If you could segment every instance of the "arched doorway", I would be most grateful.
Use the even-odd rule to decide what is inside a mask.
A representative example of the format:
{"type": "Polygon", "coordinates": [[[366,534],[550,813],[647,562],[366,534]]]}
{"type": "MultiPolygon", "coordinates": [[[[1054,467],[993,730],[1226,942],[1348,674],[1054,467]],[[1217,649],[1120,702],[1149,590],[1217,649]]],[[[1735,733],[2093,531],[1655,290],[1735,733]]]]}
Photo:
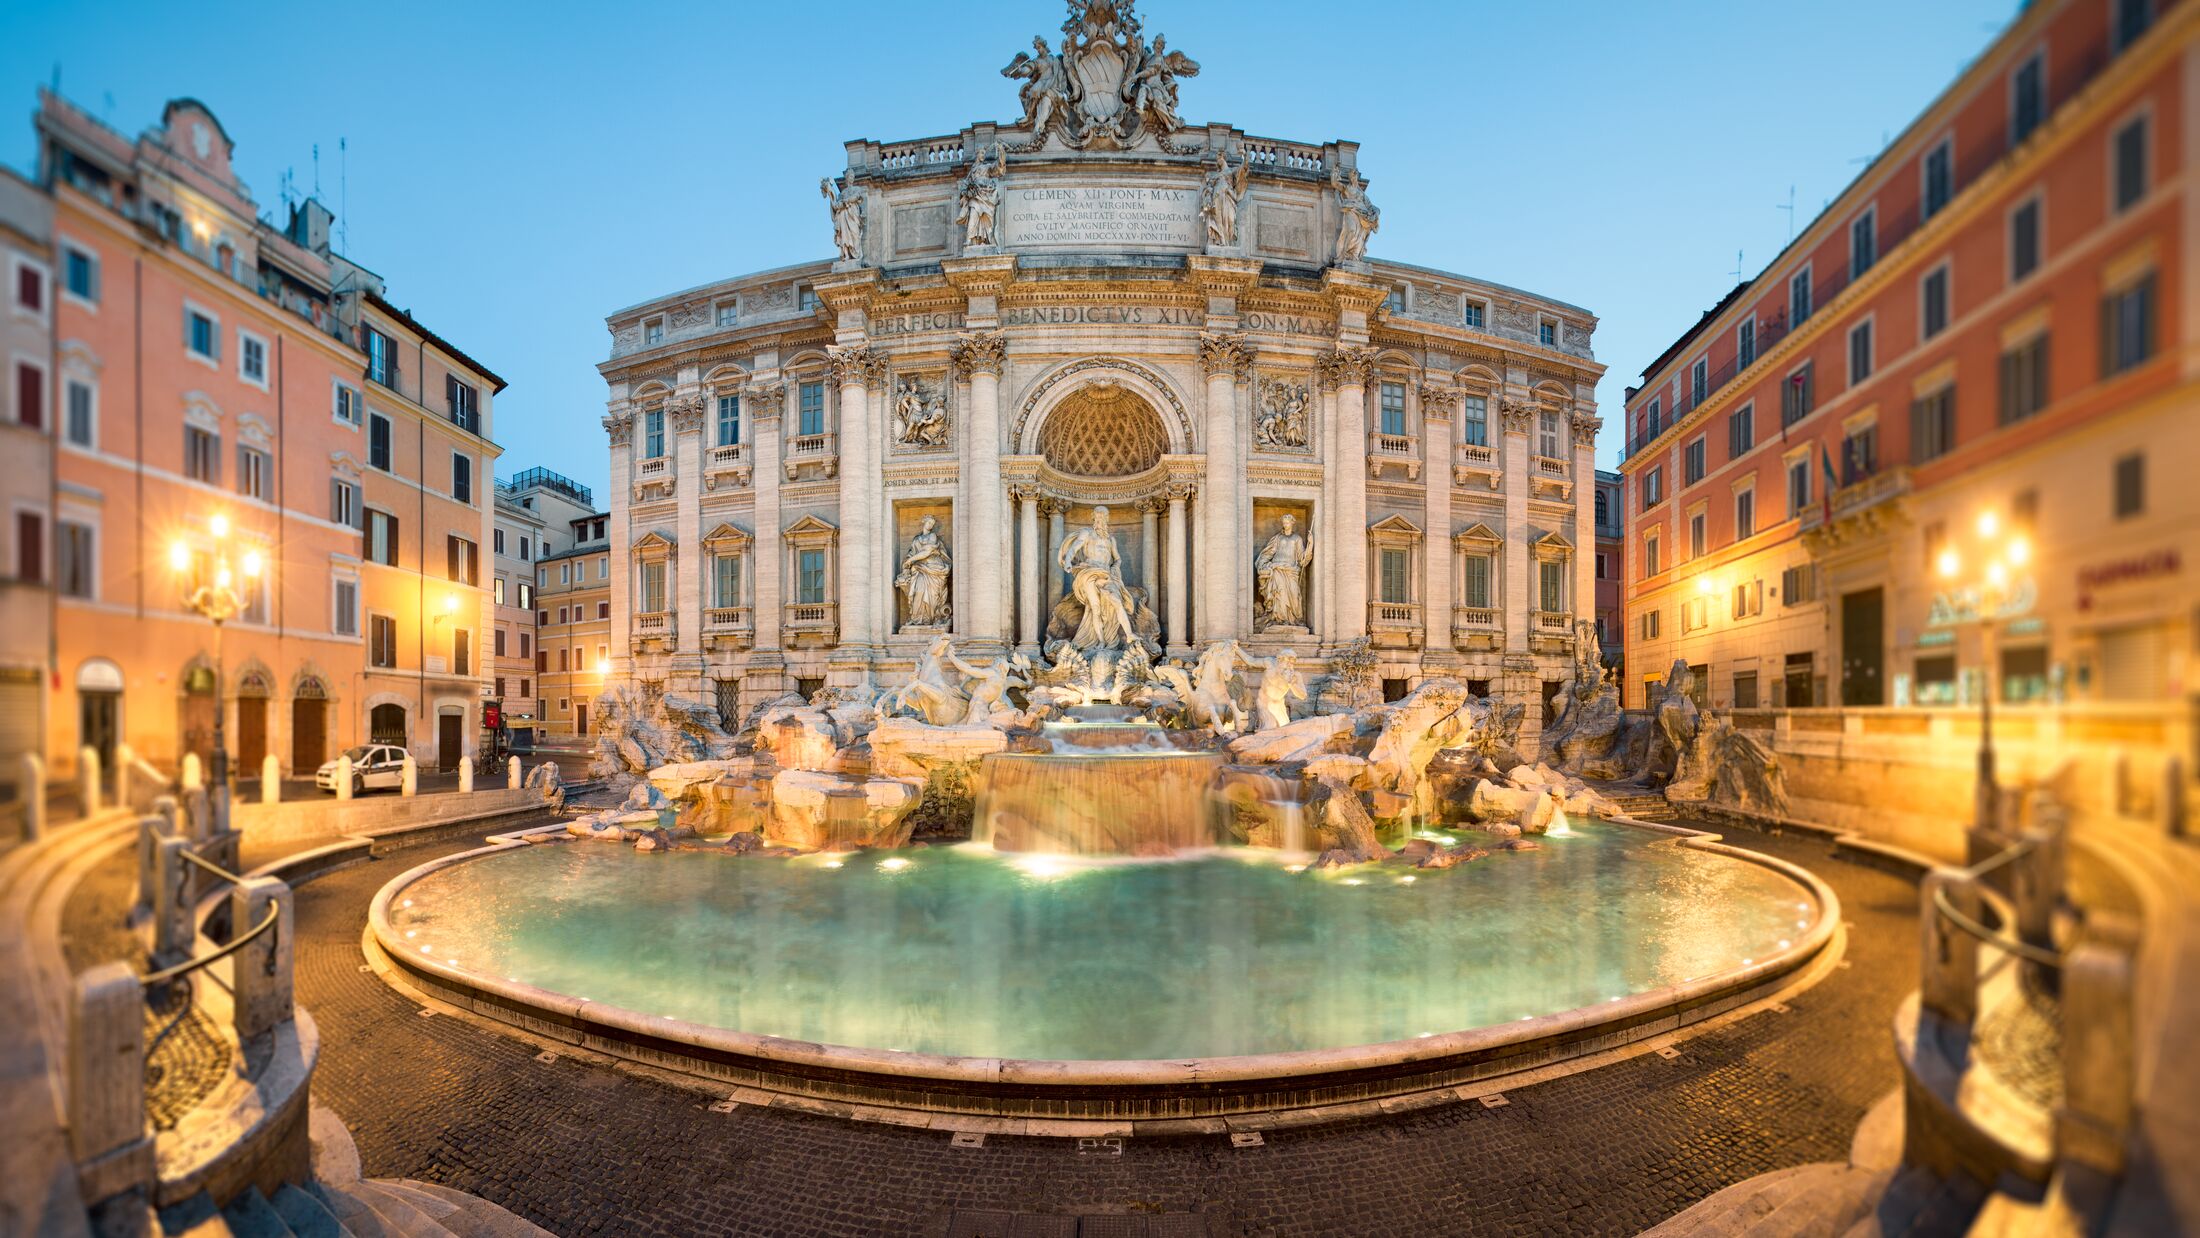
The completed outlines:
{"type": "Polygon", "coordinates": [[[219,707],[217,676],[212,666],[203,661],[196,661],[187,667],[182,676],[179,725],[179,757],[185,753],[197,755],[203,766],[211,761],[216,711],[219,707]]]}
{"type": "Polygon", "coordinates": [[[291,730],[292,749],[291,764],[294,773],[317,770],[325,758],[326,747],[327,695],[326,685],[318,677],[306,676],[297,685],[292,705],[291,730]]]}
{"type": "Polygon", "coordinates": [[[264,669],[252,668],[240,675],[236,690],[236,747],[240,776],[257,778],[268,750],[268,716],[272,685],[264,669]]]}
{"type": "Polygon", "coordinates": [[[122,700],[125,680],[118,665],[108,659],[94,658],[82,663],[76,677],[76,688],[78,699],[79,743],[98,752],[104,768],[112,768],[116,748],[123,734],[122,700]]]}
{"type": "Polygon", "coordinates": [[[372,707],[369,718],[369,740],[374,743],[406,746],[408,741],[406,711],[402,705],[387,703],[372,707]]]}

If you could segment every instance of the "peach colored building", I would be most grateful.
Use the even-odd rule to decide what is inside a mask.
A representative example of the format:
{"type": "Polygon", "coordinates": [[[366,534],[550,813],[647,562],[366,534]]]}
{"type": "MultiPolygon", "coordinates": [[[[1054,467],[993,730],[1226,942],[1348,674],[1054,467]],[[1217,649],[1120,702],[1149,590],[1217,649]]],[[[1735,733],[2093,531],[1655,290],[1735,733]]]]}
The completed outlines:
{"type": "Polygon", "coordinates": [[[438,750],[437,712],[456,709],[472,727],[481,664],[451,665],[449,632],[481,629],[487,589],[446,573],[445,537],[485,542],[495,447],[488,440],[488,391],[503,384],[382,301],[380,280],[331,251],[328,211],[312,199],[292,207],[287,228],[271,227],[231,166],[232,141],[212,112],[193,99],[171,101],[158,124],[131,140],[59,97],[40,92],[40,180],[53,198],[57,404],[55,543],[80,587],[61,591],[46,750],[63,771],[83,743],[109,753],[122,742],[161,767],[211,749],[215,710],[222,710],[239,775],[252,777],[267,752],[296,774],[371,736],[377,705],[400,704],[406,742],[426,760],[438,750]],[[230,553],[258,550],[269,568],[247,611],[227,625],[218,676],[212,625],[184,608],[171,547],[210,554],[215,516],[228,521],[230,553]],[[384,566],[363,535],[374,511],[404,515],[397,567],[384,566]],[[469,424],[456,424],[441,405],[447,372],[480,388],[469,424]],[[372,666],[369,626],[377,615],[392,619],[390,666],[372,666]],[[471,459],[472,502],[452,498],[457,456],[471,459]],[[400,383],[377,381],[376,357],[385,359],[400,383]],[[421,405],[420,378],[436,407],[421,405]]]}
{"type": "Polygon", "coordinates": [[[17,754],[41,750],[51,675],[53,442],[53,323],[55,292],[51,257],[52,213],[49,196],[11,171],[0,168],[0,274],[6,281],[0,304],[0,455],[0,518],[6,522],[0,534],[0,799],[11,798],[21,775],[17,754]]]}
{"type": "Polygon", "coordinates": [[[2182,475],[2200,455],[2200,268],[2190,247],[2200,224],[2200,4],[2046,0],[2029,6],[1761,275],[1736,289],[1653,362],[1627,400],[1626,703],[1636,707],[1677,658],[1697,669],[1697,690],[1712,706],[1897,705],[1975,702],[1989,670],[2002,701],[2167,701],[2189,689],[2200,566],[2193,553],[2200,494],[2182,475]],[[1992,655],[1982,643],[1980,612],[1994,619],[1992,655]],[[2001,562],[2002,587],[1981,582],[1989,561],[2001,562]]]}

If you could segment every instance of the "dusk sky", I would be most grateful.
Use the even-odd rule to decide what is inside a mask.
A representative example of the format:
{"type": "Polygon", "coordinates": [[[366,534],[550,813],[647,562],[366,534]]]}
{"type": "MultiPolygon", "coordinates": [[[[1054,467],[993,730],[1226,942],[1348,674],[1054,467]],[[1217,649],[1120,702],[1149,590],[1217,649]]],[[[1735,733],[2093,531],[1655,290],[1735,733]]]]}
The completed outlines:
{"type": "MultiPolygon", "coordinates": [[[[409,4],[309,9],[16,0],[0,23],[0,77],[17,109],[0,130],[0,160],[33,172],[35,88],[58,77],[63,94],[131,136],[156,123],[165,99],[194,95],[213,109],[237,144],[237,164],[264,211],[280,222],[284,174],[310,193],[318,143],[320,196],[340,212],[344,252],[387,279],[391,298],[510,382],[495,408],[500,477],[543,464],[602,490],[607,473],[601,417],[607,312],[666,292],[828,255],[829,226],[816,181],[845,167],[844,139],[914,139],[1018,114],[1016,86],[997,72],[1035,34],[1055,35],[1064,13],[1057,0],[930,4],[691,5],[409,4]]],[[[1203,67],[1181,90],[1185,118],[1293,140],[1356,139],[1383,222],[1370,254],[1477,276],[1572,302],[1599,314],[1603,467],[1616,461],[1623,387],[1732,283],[1737,259],[1754,275],[1788,240],[1791,184],[1799,228],[2017,13],[2017,0],[1618,3],[1221,4],[1147,0],[1142,21],[1203,67]]]]}

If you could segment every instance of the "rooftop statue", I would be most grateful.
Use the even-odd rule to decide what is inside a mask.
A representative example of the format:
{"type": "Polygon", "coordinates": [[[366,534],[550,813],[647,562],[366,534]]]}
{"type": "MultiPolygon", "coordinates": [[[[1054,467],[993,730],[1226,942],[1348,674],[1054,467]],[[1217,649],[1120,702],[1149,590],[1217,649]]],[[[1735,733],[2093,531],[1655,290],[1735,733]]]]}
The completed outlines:
{"type": "Polygon", "coordinates": [[[1184,124],[1177,111],[1177,79],[1197,75],[1200,65],[1180,52],[1167,50],[1165,36],[1146,43],[1131,0],[1071,0],[1058,52],[1035,36],[1031,53],[1019,52],[1001,74],[1021,81],[1022,124],[1033,133],[1028,149],[1037,149],[1051,135],[1075,149],[1121,150],[1143,135],[1162,143],[1184,124]]]}
{"type": "Polygon", "coordinates": [[[842,194],[831,178],[823,178],[820,185],[821,192],[828,204],[833,225],[834,239],[840,262],[861,260],[863,213],[860,199],[853,194],[842,194]]]}

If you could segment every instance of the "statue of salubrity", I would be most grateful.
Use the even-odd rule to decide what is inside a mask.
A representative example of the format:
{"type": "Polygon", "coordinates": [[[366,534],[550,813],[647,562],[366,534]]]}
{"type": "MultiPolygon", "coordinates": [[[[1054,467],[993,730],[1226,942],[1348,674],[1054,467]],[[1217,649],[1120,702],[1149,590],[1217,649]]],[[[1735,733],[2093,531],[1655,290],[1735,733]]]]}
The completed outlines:
{"type": "Polygon", "coordinates": [[[1263,627],[1306,627],[1305,572],[1313,553],[1310,538],[1296,533],[1296,516],[1287,513],[1281,518],[1279,531],[1266,542],[1256,557],[1255,569],[1260,615],[1263,627]]]}
{"type": "Polygon", "coordinates": [[[946,545],[936,532],[937,523],[934,517],[925,516],[901,563],[894,585],[904,596],[906,627],[946,627],[952,615],[950,591],[952,560],[946,545]]]}

